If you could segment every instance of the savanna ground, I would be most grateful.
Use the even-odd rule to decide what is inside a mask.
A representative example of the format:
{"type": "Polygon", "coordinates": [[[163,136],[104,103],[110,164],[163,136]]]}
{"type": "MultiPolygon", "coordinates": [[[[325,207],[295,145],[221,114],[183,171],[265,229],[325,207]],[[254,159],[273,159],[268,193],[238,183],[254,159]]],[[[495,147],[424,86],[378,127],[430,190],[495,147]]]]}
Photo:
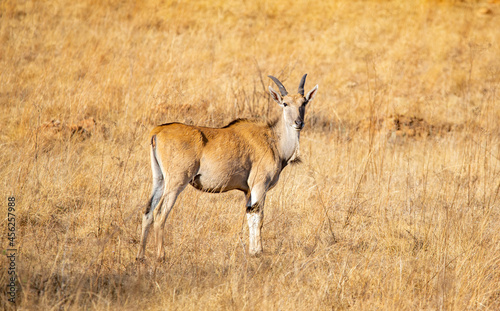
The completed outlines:
{"type": "Polygon", "coordinates": [[[499,94],[500,72],[500,4],[492,2],[362,1],[64,1],[4,1],[0,2],[0,119],[1,249],[7,250],[7,197],[15,195],[18,256],[15,261],[18,275],[16,303],[7,302],[7,258],[0,259],[0,308],[32,309],[191,310],[500,310],[500,115],[499,94]],[[220,127],[238,117],[273,119],[280,109],[267,95],[268,73],[277,76],[294,92],[303,73],[309,73],[306,91],[319,84],[319,93],[308,107],[301,143],[302,165],[286,167],[277,186],[267,196],[263,234],[264,255],[256,258],[248,256],[244,200],[242,193],[206,194],[190,188],[183,192],[167,222],[165,263],[156,263],[151,242],[145,264],[136,264],[142,209],[148,198],[151,184],[147,133],[154,125],[173,121],[220,127]]]}

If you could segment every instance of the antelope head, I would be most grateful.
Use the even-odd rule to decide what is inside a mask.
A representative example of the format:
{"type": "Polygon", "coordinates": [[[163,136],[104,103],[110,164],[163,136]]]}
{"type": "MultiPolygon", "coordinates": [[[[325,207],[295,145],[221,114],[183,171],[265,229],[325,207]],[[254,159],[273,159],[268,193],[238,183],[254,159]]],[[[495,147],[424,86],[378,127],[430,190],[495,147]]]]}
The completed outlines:
{"type": "Polygon", "coordinates": [[[269,76],[276,84],[278,86],[280,93],[276,92],[270,85],[269,90],[272,97],[283,109],[283,120],[288,128],[292,128],[297,131],[300,131],[304,126],[304,122],[305,108],[309,101],[313,100],[318,88],[318,84],[304,96],[304,86],[307,74],[305,74],[301,80],[298,89],[298,94],[292,95],[289,94],[281,82],[276,78],[272,76],[269,76]]]}

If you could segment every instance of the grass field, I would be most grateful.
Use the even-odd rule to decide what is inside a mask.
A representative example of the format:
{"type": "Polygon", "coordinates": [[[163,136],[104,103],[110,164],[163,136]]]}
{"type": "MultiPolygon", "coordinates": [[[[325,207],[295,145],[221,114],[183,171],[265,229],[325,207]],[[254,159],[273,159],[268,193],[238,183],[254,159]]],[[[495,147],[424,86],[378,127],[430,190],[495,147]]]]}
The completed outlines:
{"type": "Polygon", "coordinates": [[[15,305],[8,301],[8,257],[0,258],[0,305],[1,309],[51,310],[500,310],[500,4],[493,1],[233,1],[66,1],[4,1],[0,2],[0,136],[1,250],[7,255],[7,197],[16,197],[17,288],[15,305]],[[242,193],[208,194],[189,188],[182,193],[166,223],[166,262],[157,264],[150,239],[145,265],[136,263],[142,211],[150,193],[151,179],[147,134],[157,124],[174,121],[207,126],[222,126],[239,117],[269,120],[279,115],[279,108],[268,96],[269,74],[277,77],[294,92],[303,73],[308,73],[306,92],[319,83],[319,92],[306,113],[306,125],[301,136],[302,164],[285,168],[278,185],[267,195],[263,233],[264,254],[256,258],[247,255],[248,234],[242,193]]]}

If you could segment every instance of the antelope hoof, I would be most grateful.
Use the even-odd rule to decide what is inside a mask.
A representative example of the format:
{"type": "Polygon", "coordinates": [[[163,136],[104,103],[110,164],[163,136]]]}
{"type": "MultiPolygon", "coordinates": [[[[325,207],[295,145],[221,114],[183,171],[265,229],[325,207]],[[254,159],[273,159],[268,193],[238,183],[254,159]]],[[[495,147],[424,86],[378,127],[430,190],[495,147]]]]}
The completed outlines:
{"type": "Polygon", "coordinates": [[[156,261],[159,263],[163,263],[167,260],[166,259],[164,254],[163,256],[157,257],[156,261]]]}
{"type": "Polygon", "coordinates": [[[263,254],[263,250],[261,249],[250,249],[249,251],[249,255],[254,257],[258,257],[263,254]]]}

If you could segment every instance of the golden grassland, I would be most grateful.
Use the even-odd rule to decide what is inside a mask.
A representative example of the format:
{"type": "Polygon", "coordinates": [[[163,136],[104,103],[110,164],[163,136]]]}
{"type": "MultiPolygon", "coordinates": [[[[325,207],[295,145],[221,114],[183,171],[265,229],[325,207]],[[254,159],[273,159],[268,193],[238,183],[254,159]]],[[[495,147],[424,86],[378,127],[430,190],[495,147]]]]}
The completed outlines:
{"type": "Polygon", "coordinates": [[[7,196],[15,196],[18,256],[15,261],[18,275],[16,305],[7,302],[7,257],[0,258],[0,307],[6,309],[216,310],[500,310],[500,109],[499,100],[500,64],[500,5],[492,1],[202,1],[4,1],[0,2],[0,120],[1,248],[7,250],[7,196]],[[277,186],[267,196],[263,234],[264,255],[256,258],[248,256],[244,201],[242,193],[208,194],[186,188],[166,223],[166,262],[156,264],[150,242],[145,264],[136,264],[142,209],[148,198],[151,184],[147,133],[156,124],[174,121],[219,127],[238,117],[273,119],[280,111],[267,95],[268,73],[279,77],[291,92],[304,72],[309,74],[305,91],[319,83],[319,93],[308,108],[301,143],[302,165],[286,167],[277,186]]]}

